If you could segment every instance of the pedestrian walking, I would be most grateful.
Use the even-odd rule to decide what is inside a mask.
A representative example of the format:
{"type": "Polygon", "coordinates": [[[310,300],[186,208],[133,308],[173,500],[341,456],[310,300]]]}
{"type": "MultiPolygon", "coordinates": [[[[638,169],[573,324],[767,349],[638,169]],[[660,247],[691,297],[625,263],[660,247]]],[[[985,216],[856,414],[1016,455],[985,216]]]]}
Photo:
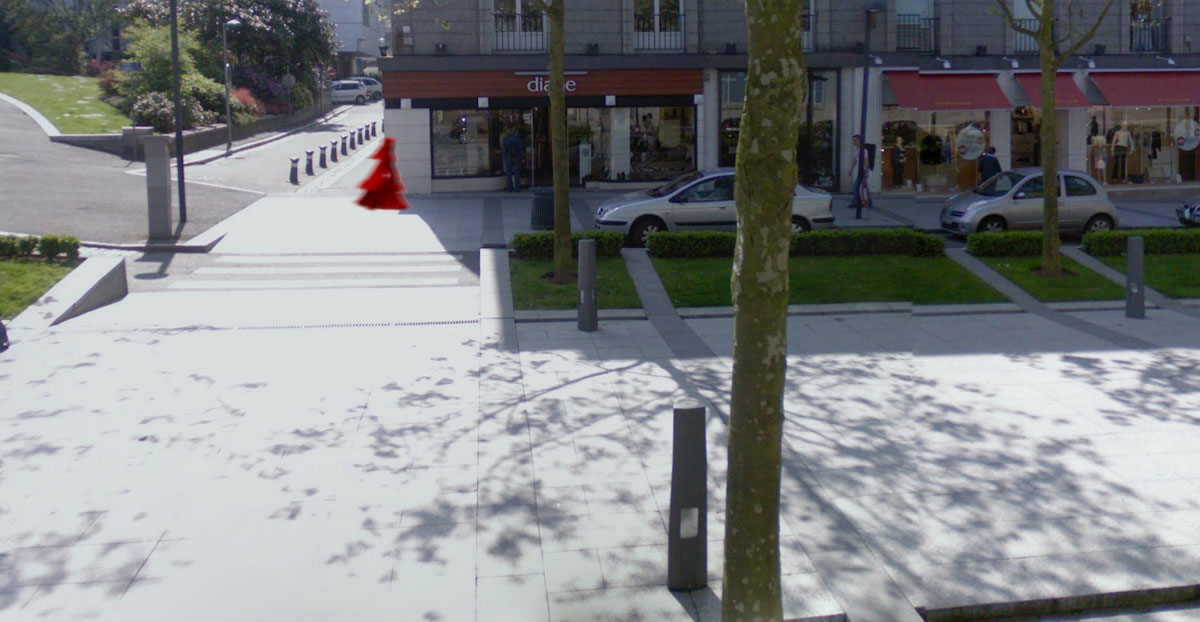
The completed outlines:
{"type": "Polygon", "coordinates": [[[996,150],[993,146],[988,146],[984,154],[979,159],[979,183],[983,183],[1002,172],[1002,168],[998,158],[995,156],[996,150]]]}
{"type": "Polygon", "coordinates": [[[521,166],[525,151],[522,142],[514,127],[510,127],[506,130],[501,146],[506,182],[506,192],[521,192],[521,166]]]}
{"type": "MultiPolygon", "coordinates": [[[[868,183],[868,172],[870,168],[870,156],[867,147],[863,145],[861,136],[856,134],[852,138],[853,148],[851,165],[849,173],[854,182],[854,191],[850,207],[856,209],[856,219],[863,219],[863,209],[869,209],[872,204],[868,183]]],[[[869,218],[869,212],[866,217],[869,218]]]]}

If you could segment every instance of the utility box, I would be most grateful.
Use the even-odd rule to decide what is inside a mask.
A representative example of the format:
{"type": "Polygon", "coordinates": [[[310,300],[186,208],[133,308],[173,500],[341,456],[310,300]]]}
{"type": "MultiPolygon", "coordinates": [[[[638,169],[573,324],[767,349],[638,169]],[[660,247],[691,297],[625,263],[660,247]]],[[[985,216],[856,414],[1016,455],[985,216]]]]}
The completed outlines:
{"type": "Polygon", "coordinates": [[[170,148],[168,136],[142,136],[141,140],[146,158],[146,174],[149,239],[161,239],[174,237],[171,212],[170,148]]]}

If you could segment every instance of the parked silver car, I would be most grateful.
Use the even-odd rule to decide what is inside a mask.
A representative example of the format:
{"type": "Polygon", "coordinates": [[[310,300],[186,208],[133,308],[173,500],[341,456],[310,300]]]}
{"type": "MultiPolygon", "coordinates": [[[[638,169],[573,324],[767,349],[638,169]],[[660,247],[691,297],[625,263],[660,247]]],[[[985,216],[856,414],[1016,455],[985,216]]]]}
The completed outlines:
{"type": "Polygon", "coordinates": [[[364,76],[352,76],[345,79],[360,82],[366,88],[368,97],[372,100],[377,100],[382,99],[382,84],[376,79],[364,76]]]}
{"type": "MultiPolygon", "coordinates": [[[[655,188],[627,193],[604,202],[594,215],[598,229],[619,232],[628,236],[630,244],[643,246],[651,233],[661,231],[684,231],[705,230],[736,231],[736,210],[734,198],[734,168],[724,168],[691,172],[655,188]]],[[[792,205],[792,231],[798,232],[832,227],[834,219],[831,209],[831,196],[825,192],[796,185],[792,205]]]]}
{"type": "MultiPolygon", "coordinates": [[[[1012,229],[1041,229],[1043,222],[1043,172],[1041,168],[1019,168],[998,174],[972,190],[956,194],[947,199],[940,213],[941,226],[945,231],[964,236],[976,232],[997,232],[1012,229]]],[[[1117,225],[1117,212],[1100,183],[1085,173],[1072,170],[1059,171],[1059,216],[1060,232],[1087,232],[1112,229],[1117,225]]]]}
{"type": "Polygon", "coordinates": [[[362,105],[367,101],[368,95],[366,88],[361,82],[350,80],[343,80],[332,83],[331,100],[333,104],[344,103],[353,103],[358,105],[362,105]]]}
{"type": "Polygon", "coordinates": [[[1181,205],[1175,208],[1176,214],[1180,223],[1186,226],[1196,227],[1200,227],[1200,196],[1196,196],[1186,201],[1181,205]]]}

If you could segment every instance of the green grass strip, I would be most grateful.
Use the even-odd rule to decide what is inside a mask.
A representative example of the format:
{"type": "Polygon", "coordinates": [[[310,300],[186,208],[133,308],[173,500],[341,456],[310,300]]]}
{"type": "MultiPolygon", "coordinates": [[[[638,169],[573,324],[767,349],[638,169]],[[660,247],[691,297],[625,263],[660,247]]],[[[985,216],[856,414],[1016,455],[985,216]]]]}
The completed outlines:
{"type": "MultiPolygon", "coordinates": [[[[532,310],[575,309],[577,305],[578,290],[576,283],[554,284],[544,277],[552,273],[554,268],[553,260],[533,260],[511,258],[510,263],[510,272],[515,310],[532,310]]],[[[599,308],[641,308],[641,303],[631,278],[621,257],[597,258],[597,300],[599,308]]]]}
{"type": "MultiPolygon", "coordinates": [[[[900,255],[865,255],[838,257],[793,257],[789,259],[790,304],[818,304],[864,302],[912,302],[916,304],[946,304],[1004,302],[1005,298],[969,272],[946,257],[915,257],[900,255]]],[[[709,257],[688,259],[652,258],[653,262],[674,305],[678,307],[731,306],[730,278],[732,271],[732,257],[709,257]]]]}
{"type": "Polygon", "coordinates": [[[41,296],[73,269],[74,264],[52,263],[37,259],[2,259],[0,263],[0,318],[12,319],[41,296]]]}
{"type": "Polygon", "coordinates": [[[979,259],[1008,279],[1042,302],[1059,302],[1124,299],[1125,295],[1124,288],[1083,266],[1069,257],[1062,256],[1062,265],[1067,274],[1060,278],[1045,278],[1033,272],[1042,265],[1041,257],[980,257],[979,259]]]}
{"type": "Polygon", "coordinates": [[[17,73],[0,73],[0,91],[31,106],[52,122],[62,134],[99,134],[120,132],[121,128],[131,125],[131,121],[117,110],[100,99],[101,93],[97,78],[17,73]]]}
{"type": "MultiPolygon", "coordinates": [[[[1146,254],[1145,259],[1145,284],[1171,298],[1200,298],[1200,254],[1146,254]]],[[[1126,256],[1114,256],[1112,257],[1098,257],[1099,260],[1123,273],[1127,270],[1126,256]]]]}

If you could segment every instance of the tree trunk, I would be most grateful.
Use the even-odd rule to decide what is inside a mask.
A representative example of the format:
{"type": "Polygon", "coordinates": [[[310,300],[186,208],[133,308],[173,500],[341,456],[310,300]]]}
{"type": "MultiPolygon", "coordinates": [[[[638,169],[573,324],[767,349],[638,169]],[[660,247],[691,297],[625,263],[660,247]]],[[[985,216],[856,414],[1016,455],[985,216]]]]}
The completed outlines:
{"type": "Polygon", "coordinates": [[[1057,278],[1062,276],[1059,233],[1058,186],[1057,170],[1058,166],[1056,96],[1056,75],[1059,64],[1056,60],[1053,21],[1054,9],[1053,0],[1045,0],[1040,18],[1038,37],[1041,73],[1041,113],[1040,144],[1044,186],[1044,200],[1042,262],[1043,276],[1057,278]]]}
{"type": "Polygon", "coordinates": [[[556,0],[546,6],[550,24],[549,53],[550,75],[549,85],[550,107],[550,127],[554,197],[554,283],[570,283],[576,278],[572,254],[569,203],[569,165],[567,145],[566,114],[564,83],[565,60],[564,55],[564,0],[556,0]]]}
{"type": "Polygon", "coordinates": [[[728,467],[722,621],[777,621],[782,619],[779,550],[779,521],[783,392],[786,368],[786,309],[789,296],[788,271],[792,195],[797,178],[796,153],[799,119],[796,109],[804,100],[805,74],[799,38],[804,0],[747,0],[746,12],[749,40],[746,95],[737,154],[735,196],[737,207],[738,231],[731,286],[734,304],[733,375],[728,450],[728,467]]]}

